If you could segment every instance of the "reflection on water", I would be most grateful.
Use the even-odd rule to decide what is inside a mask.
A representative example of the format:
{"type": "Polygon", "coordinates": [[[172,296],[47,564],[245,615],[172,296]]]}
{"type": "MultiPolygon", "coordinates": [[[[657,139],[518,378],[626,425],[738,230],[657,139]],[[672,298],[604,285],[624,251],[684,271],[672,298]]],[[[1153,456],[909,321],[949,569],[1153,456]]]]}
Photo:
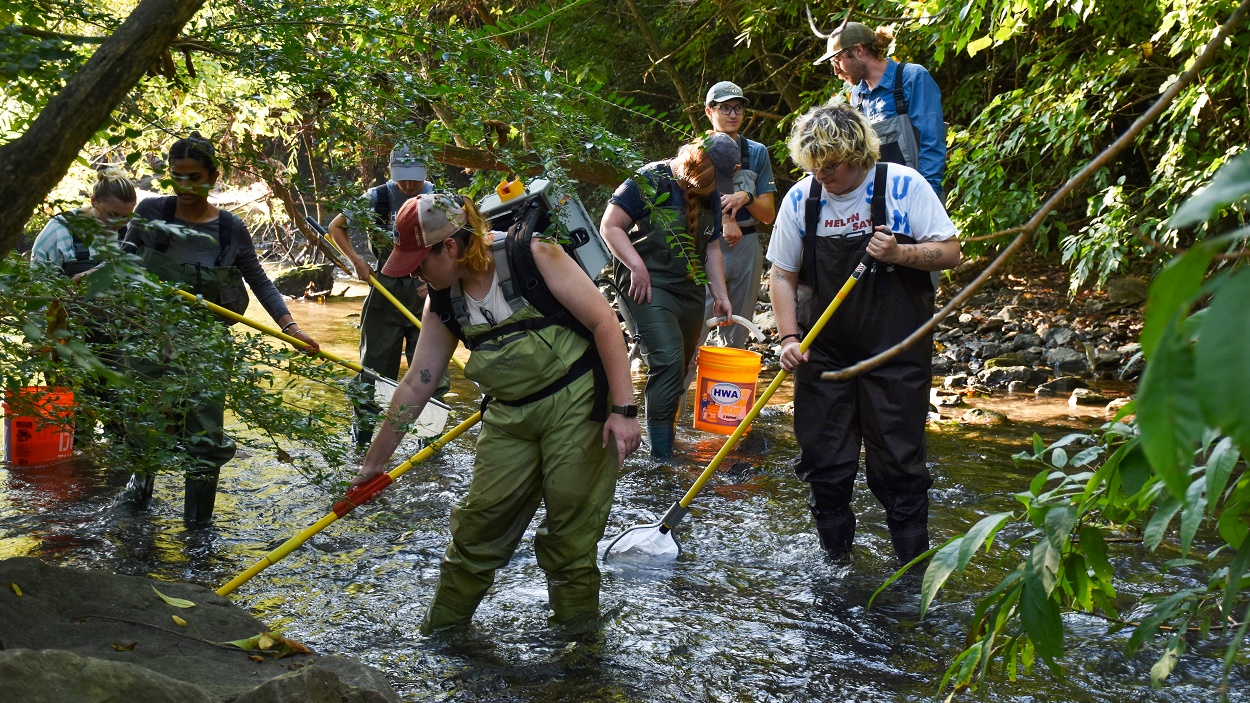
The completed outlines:
{"type": "MultiPolygon", "coordinates": [[[[548,627],[544,577],[535,560],[531,530],[489,594],[469,630],[423,638],[414,633],[437,576],[451,506],[468,486],[474,432],[407,474],[379,501],[354,512],[239,589],[233,598],[279,630],[324,652],[355,656],[383,669],[407,699],[427,701],[932,701],[948,660],[960,649],[974,601],[999,575],[978,565],[940,597],[927,620],[919,623],[916,587],[891,587],[869,611],[867,600],[893,568],[883,511],[860,480],[855,500],[861,526],[851,567],[824,564],[805,508],[805,490],[789,469],[795,450],[787,414],[770,408],[704,491],[677,531],[686,552],[675,562],[612,561],[603,568],[603,627],[581,632],[548,627]]],[[[115,502],[126,475],[77,462],[0,470],[0,556],[34,555],[52,563],[191,581],[215,588],[323,515],[335,499],[263,451],[243,452],[223,470],[217,522],[210,530],[187,530],[181,523],[181,481],[160,476],[151,509],[137,512],[115,502]]],[[[1014,418],[1046,419],[1047,426],[1018,422],[997,428],[943,427],[929,434],[934,477],[932,535],[939,542],[992,512],[1010,509],[1032,475],[1014,468],[1009,458],[1036,430],[1049,440],[1102,420],[1057,401],[993,400],[994,408],[1014,418]]],[[[995,685],[984,701],[1213,701],[1219,674],[1218,650],[1187,656],[1176,673],[1176,683],[1155,693],[1147,685],[1154,652],[1126,660],[1119,652],[1129,633],[1106,634],[1105,623],[1070,615],[1066,680],[1042,672],[995,685]]],[[[683,494],[723,440],[684,427],[679,432],[675,466],[654,466],[644,457],[633,457],[623,468],[608,531],[609,538],[629,526],[653,521],[683,494]]],[[[301,326],[334,352],[354,359],[358,331],[351,327],[360,300],[292,305],[301,326]]],[[[1142,582],[1158,581],[1162,562],[1132,546],[1120,544],[1117,564],[1142,582]]],[[[473,386],[455,377],[453,421],[477,409],[473,386]]],[[[1245,700],[1245,660],[1233,676],[1233,700],[1245,700]]],[[[398,452],[396,462],[418,449],[411,441],[398,452]]],[[[339,467],[345,478],[356,467],[339,467]]]]}

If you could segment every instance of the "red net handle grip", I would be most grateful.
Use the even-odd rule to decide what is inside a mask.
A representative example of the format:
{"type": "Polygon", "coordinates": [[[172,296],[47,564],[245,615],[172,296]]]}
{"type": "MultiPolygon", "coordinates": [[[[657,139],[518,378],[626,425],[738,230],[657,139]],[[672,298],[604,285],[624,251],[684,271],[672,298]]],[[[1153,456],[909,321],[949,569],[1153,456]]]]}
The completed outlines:
{"type": "Polygon", "coordinates": [[[388,486],[394,481],[388,473],[381,473],[364,483],[356,486],[349,490],[343,498],[332,506],[332,511],[340,518],[355,508],[362,505],[388,486]]]}

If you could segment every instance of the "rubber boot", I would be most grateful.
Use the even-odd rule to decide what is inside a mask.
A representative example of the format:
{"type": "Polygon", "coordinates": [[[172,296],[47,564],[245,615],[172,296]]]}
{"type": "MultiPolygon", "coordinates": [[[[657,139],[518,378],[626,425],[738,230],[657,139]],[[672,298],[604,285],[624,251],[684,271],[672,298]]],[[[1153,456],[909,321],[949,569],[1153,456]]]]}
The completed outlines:
{"type": "Polygon", "coordinates": [[[219,470],[208,473],[187,473],[185,480],[184,509],[184,523],[188,526],[202,526],[210,523],[213,516],[219,474],[219,470]]]}
{"type": "Polygon", "coordinates": [[[832,563],[849,563],[857,524],[855,516],[852,512],[839,524],[817,526],[817,532],[821,547],[825,551],[827,560],[832,563]]]}
{"type": "Polygon", "coordinates": [[[132,474],[123,492],[123,500],[131,503],[140,508],[147,508],[153,495],[155,474],[132,474]]]}
{"type": "Polygon", "coordinates": [[[929,543],[927,525],[921,525],[891,530],[891,539],[896,556],[900,565],[908,563],[929,549],[929,543]]]}
{"type": "Polygon", "coordinates": [[[668,461],[672,459],[675,434],[675,428],[671,420],[660,422],[648,422],[648,442],[650,446],[651,458],[658,461],[668,461]]]}

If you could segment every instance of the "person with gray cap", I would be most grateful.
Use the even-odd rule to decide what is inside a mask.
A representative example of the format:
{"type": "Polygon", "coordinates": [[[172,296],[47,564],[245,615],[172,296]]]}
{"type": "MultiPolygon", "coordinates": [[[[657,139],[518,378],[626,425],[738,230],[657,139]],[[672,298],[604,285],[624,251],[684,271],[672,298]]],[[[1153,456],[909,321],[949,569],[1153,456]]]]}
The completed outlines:
{"type": "Polygon", "coordinates": [[[672,458],[676,419],[684,391],[686,373],[704,322],[704,285],[710,286],[715,315],[729,318],[733,312],[726,292],[721,247],[712,245],[722,235],[722,214],[718,191],[733,193],[733,175],[739,165],[739,145],[726,134],[715,133],[682,146],[675,158],[648,164],[617,188],[603,216],[599,230],[615,258],[613,279],[634,322],[648,372],[645,390],[647,429],[652,458],[663,461],[672,458]]]}
{"type": "MultiPolygon", "coordinates": [[[[424,161],[403,144],[397,144],[390,155],[390,178],[385,184],[369,189],[365,194],[376,225],[382,236],[369,236],[367,240],[371,252],[377,259],[377,271],[355,251],[348,232],[358,227],[349,213],[339,213],[327,227],[334,242],[350,261],[359,279],[368,282],[371,275],[402,304],[419,318],[424,307],[427,286],[419,279],[411,276],[390,276],[381,272],[393,248],[389,236],[397,214],[404,203],[419,194],[434,192],[433,184],[427,180],[427,169],[424,161]]],[[[401,355],[411,364],[419,332],[418,328],[385,297],[371,288],[361,311],[359,353],[361,366],[387,378],[398,380],[401,355]]],[[[371,403],[354,403],[353,437],[357,445],[367,445],[371,439],[380,408],[371,403]]],[[[358,376],[355,382],[360,392],[358,397],[372,397],[372,382],[358,376]]],[[[439,398],[450,386],[450,375],[444,375],[438,394],[439,398]]]]}
{"type": "MultiPolygon", "coordinates": [[[[740,167],[734,174],[733,192],[721,194],[722,211],[737,227],[727,225],[720,244],[729,299],[734,312],[748,319],[753,317],[761,285],[763,253],[755,225],[759,223],[771,224],[776,216],[774,197],[776,186],[767,149],[762,143],[747,139],[739,134],[748,100],[739,86],[729,81],[721,81],[712,86],[706,94],[705,112],[714,130],[735,140],[738,146],[740,167]]],[[[739,324],[720,328],[720,336],[726,346],[744,348],[748,330],[739,324]]],[[[712,317],[714,301],[709,294],[705,302],[705,317],[712,317]]],[[[708,335],[706,327],[699,343],[708,335]]]]}
{"type": "Polygon", "coordinates": [[[863,23],[849,22],[827,35],[821,34],[808,15],[809,22],[816,35],[827,40],[827,51],[813,63],[831,62],[837,76],[851,85],[850,104],[865,116],[881,141],[881,161],[906,165],[916,169],[932,187],[940,200],[944,199],[943,183],[946,165],[946,136],[940,89],[928,71],[918,64],[897,62],[886,56],[893,39],[893,32],[884,28],[872,29],[863,23]]]}

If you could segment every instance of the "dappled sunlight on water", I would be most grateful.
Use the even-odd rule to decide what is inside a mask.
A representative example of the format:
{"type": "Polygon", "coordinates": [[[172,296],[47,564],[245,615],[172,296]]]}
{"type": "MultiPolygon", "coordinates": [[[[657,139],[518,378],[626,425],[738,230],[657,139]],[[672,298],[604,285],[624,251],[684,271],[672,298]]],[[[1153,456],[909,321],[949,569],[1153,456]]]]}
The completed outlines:
{"type": "MultiPolygon", "coordinates": [[[[851,566],[829,565],[822,560],[806,507],[806,490],[789,469],[795,452],[788,414],[770,407],[701,494],[676,532],[685,552],[675,561],[612,560],[603,566],[602,625],[581,630],[548,627],[545,582],[534,556],[532,525],[508,568],[500,571],[471,628],[424,638],[415,632],[436,580],[451,506],[467,489],[475,430],[409,472],[378,501],[358,509],[237,590],[231,597],[276,629],[325,653],[352,655],[382,669],[407,699],[437,701],[932,701],[946,665],[962,646],[974,601],[1002,577],[990,562],[974,564],[939,597],[926,621],[917,622],[919,603],[915,581],[889,587],[869,610],[867,600],[894,568],[883,512],[860,479],[855,499],[860,525],[851,566]]],[[[0,556],[37,556],[51,563],[191,581],[216,588],[327,512],[337,493],[314,485],[265,450],[249,448],[224,468],[215,526],[190,531],[181,524],[182,481],[161,475],[151,507],[143,512],[116,503],[126,472],[96,469],[84,462],[0,469],[0,556]]],[[[1068,413],[1061,401],[995,398],[992,407],[1015,420],[999,427],[937,426],[929,434],[934,482],[931,532],[937,544],[989,513],[1013,509],[1033,474],[1012,466],[1010,455],[1027,447],[1035,430],[1048,440],[1101,423],[1101,411],[1068,413]]],[[[1108,634],[1105,622],[1074,615],[1065,619],[1071,635],[1065,680],[1040,670],[1013,683],[996,683],[982,701],[1212,701],[1219,676],[1219,651],[1202,651],[1183,660],[1174,685],[1153,693],[1147,684],[1154,652],[1128,659],[1118,652],[1128,633],[1108,634]]],[[[652,522],[684,493],[724,439],[690,429],[688,417],[677,435],[677,461],[662,467],[636,455],[623,467],[603,546],[629,526],[652,522]]],[[[292,304],[300,325],[333,352],[355,360],[359,300],[292,304]]],[[[1160,574],[1163,558],[1118,544],[1111,555],[1123,572],[1147,582],[1179,577],[1160,574]]],[[[477,409],[474,388],[454,373],[453,423],[477,409]]],[[[1234,700],[1246,686],[1244,666],[1233,677],[1234,700]]],[[[415,440],[404,443],[393,464],[418,450],[415,440]]],[[[329,388],[317,396],[329,403],[344,401],[329,388]]],[[[330,467],[344,481],[357,466],[330,467]]]]}

